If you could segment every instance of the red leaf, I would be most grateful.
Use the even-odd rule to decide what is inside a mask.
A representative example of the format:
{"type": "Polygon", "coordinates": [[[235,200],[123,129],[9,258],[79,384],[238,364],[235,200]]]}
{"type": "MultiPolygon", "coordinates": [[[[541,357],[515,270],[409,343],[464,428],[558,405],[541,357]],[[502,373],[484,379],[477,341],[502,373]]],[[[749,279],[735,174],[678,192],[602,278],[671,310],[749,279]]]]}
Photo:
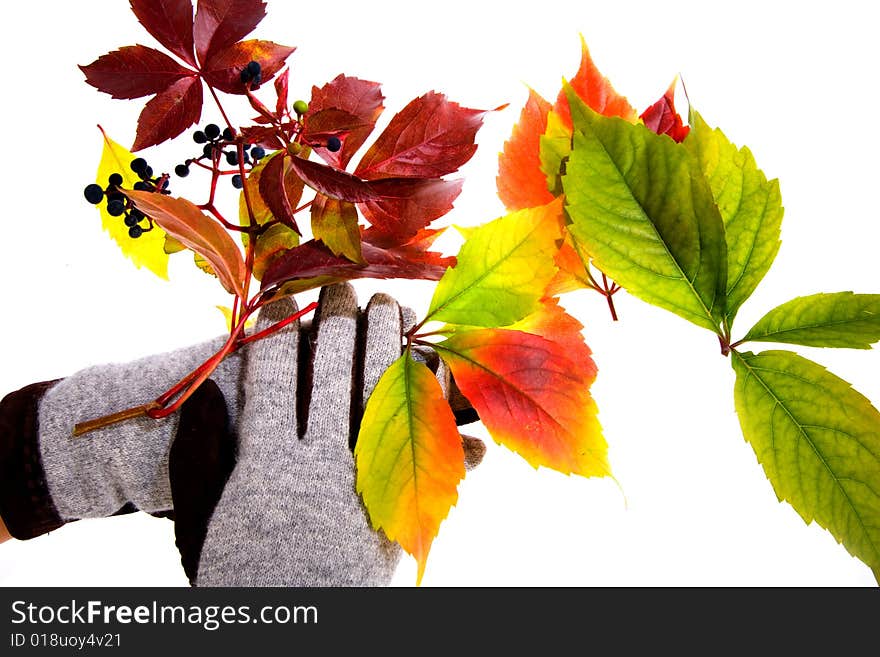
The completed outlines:
{"type": "Polygon", "coordinates": [[[194,76],[179,80],[164,91],[158,94],[146,104],[139,117],[136,138],[132,150],[137,151],[163,142],[179,135],[200,119],[203,99],[201,82],[198,77],[194,76]]]}
{"type": "Polygon", "coordinates": [[[329,197],[356,203],[360,203],[379,198],[378,194],[373,190],[369,183],[351,174],[317,162],[313,162],[299,157],[292,157],[292,168],[309,187],[329,197]]]}
{"type": "Polygon", "coordinates": [[[131,99],[161,92],[183,77],[192,76],[195,72],[182,66],[166,54],[152,48],[140,45],[124,47],[104,55],[87,66],[80,66],[89,84],[117,99],[131,99]]]}
{"type": "Polygon", "coordinates": [[[690,127],[683,124],[682,120],[674,106],[674,95],[676,80],[673,80],[671,85],[660,99],[644,111],[640,116],[646,126],[657,134],[665,134],[671,137],[676,142],[682,142],[689,133],[690,127]]]}
{"type": "Polygon", "coordinates": [[[315,149],[319,156],[332,165],[344,169],[354,154],[368,138],[384,108],[383,104],[384,98],[378,83],[340,74],[321,88],[313,87],[308,113],[304,116],[307,136],[316,115],[327,110],[337,110],[355,118],[349,127],[341,127],[348,133],[341,149],[334,153],[322,148],[315,149]]]}
{"type": "Polygon", "coordinates": [[[252,60],[261,63],[261,74],[263,82],[270,80],[284,65],[287,58],[294,52],[295,48],[277,44],[273,42],[255,39],[236,43],[224,49],[215,51],[203,66],[202,73],[207,81],[213,86],[229,94],[246,94],[246,86],[240,79],[242,69],[252,60]]]}
{"type": "MultiPolygon", "coordinates": [[[[577,94],[591,109],[605,116],[617,116],[634,123],[636,119],[636,112],[625,97],[616,92],[608,79],[601,74],[592,59],[583,37],[581,37],[582,55],[579,69],[570,84],[577,94]]],[[[554,109],[560,115],[567,126],[571,127],[571,119],[570,110],[564,90],[560,90],[554,109]]]]}
{"type": "Polygon", "coordinates": [[[396,115],[360,161],[355,173],[366,179],[374,179],[396,176],[436,178],[455,171],[472,157],[477,148],[474,142],[476,131],[480,128],[485,111],[465,108],[454,102],[448,101],[446,95],[431,92],[412,101],[396,115]]]}
{"type": "Polygon", "coordinates": [[[496,180],[499,198],[509,210],[517,210],[545,205],[554,199],[547,187],[547,179],[541,169],[540,152],[540,141],[547,128],[547,117],[552,105],[532,89],[510,138],[504,144],[503,150],[499,157],[499,172],[496,180]]]}
{"type": "MultiPolygon", "coordinates": [[[[410,182],[412,188],[409,194],[401,198],[383,198],[362,203],[359,207],[364,217],[373,227],[373,243],[378,246],[389,247],[407,243],[423,228],[452,209],[454,201],[461,192],[463,180],[450,181],[439,179],[402,179],[410,182]]],[[[372,182],[373,189],[382,192],[384,184],[401,179],[385,179],[372,182]]],[[[403,191],[399,186],[397,191],[403,191]]]]}
{"type": "Polygon", "coordinates": [[[589,390],[594,370],[584,373],[571,358],[566,345],[524,331],[503,329],[476,329],[457,332],[435,347],[448,364],[457,385],[478,413],[493,439],[515,451],[535,467],[546,466],[567,474],[573,473],[585,476],[608,475],[607,446],[597,418],[597,409],[589,390]]]}
{"type": "Polygon", "coordinates": [[[261,282],[264,289],[292,281],[315,279],[320,277],[320,286],[329,282],[365,278],[391,279],[396,278],[438,280],[449,266],[454,265],[454,258],[445,258],[438,253],[421,251],[417,248],[403,249],[383,249],[362,241],[362,255],[367,264],[356,264],[345,258],[336,256],[322,242],[311,240],[285,252],[274,261],[264,274],[261,282]]]}
{"type": "Polygon", "coordinates": [[[195,47],[200,62],[205,63],[215,54],[240,40],[252,31],[266,15],[264,0],[199,0],[193,28],[195,47]]]}
{"type": "Polygon", "coordinates": [[[277,135],[276,129],[273,127],[250,126],[239,129],[242,136],[249,144],[258,144],[267,148],[275,150],[280,149],[284,147],[284,143],[277,135]]]}
{"type": "Polygon", "coordinates": [[[290,158],[281,152],[271,157],[260,175],[259,184],[259,193],[274,217],[287,225],[300,234],[294,215],[294,211],[302,195],[304,188],[303,182],[295,173],[290,162],[290,158]]]}
{"type": "Polygon", "coordinates": [[[239,248],[226,230],[216,221],[206,215],[188,200],[145,191],[125,191],[125,193],[143,213],[149,217],[170,235],[204,258],[208,261],[224,287],[229,293],[244,296],[243,283],[247,276],[247,270],[239,248]]]}
{"type": "Polygon", "coordinates": [[[308,114],[309,118],[304,120],[303,140],[324,160],[332,166],[339,169],[344,169],[353,151],[352,133],[361,133],[365,127],[371,131],[373,126],[362,119],[346,111],[335,108],[329,108],[308,114]],[[326,148],[327,141],[332,135],[340,138],[341,148],[337,151],[331,151],[326,148]]]}
{"type": "Polygon", "coordinates": [[[289,69],[286,69],[283,73],[276,78],[274,83],[276,94],[276,112],[277,116],[282,117],[287,107],[288,101],[289,79],[289,69]]]}
{"type": "Polygon", "coordinates": [[[169,50],[191,65],[196,66],[194,54],[193,29],[193,7],[192,0],[130,0],[131,8],[139,21],[153,37],[169,50]]]}

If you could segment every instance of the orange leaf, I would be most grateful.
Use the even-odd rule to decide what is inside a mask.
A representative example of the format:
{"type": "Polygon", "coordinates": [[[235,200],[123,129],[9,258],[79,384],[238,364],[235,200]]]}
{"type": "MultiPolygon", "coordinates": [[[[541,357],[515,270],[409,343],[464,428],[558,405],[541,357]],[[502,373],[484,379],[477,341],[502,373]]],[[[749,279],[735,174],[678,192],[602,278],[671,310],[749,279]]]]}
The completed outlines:
{"type": "Polygon", "coordinates": [[[553,200],[553,196],[548,189],[546,177],[541,170],[540,153],[540,140],[547,128],[547,116],[551,108],[550,103],[530,88],[529,96],[511,136],[504,144],[503,150],[499,157],[499,172],[496,180],[499,198],[509,210],[516,210],[544,205],[553,200]]]}
{"type": "Polygon", "coordinates": [[[146,215],[170,235],[204,258],[209,262],[224,288],[231,294],[244,297],[243,284],[247,275],[247,270],[239,249],[235,242],[220,224],[206,215],[194,204],[183,198],[174,198],[153,192],[139,191],[125,191],[125,195],[146,215]]]}
{"type": "MultiPolygon", "coordinates": [[[[573,473],[588,476],[610,476],[606,444],[597,416],[597,408],[589,390],[596,367],[585,368],[577,362],[584,354],[571,354],[566,343],[517,330],[503,329],[460,330],[435,347],[451,369],[457,385],[476,410],[494,440],[518,453],[535,467],[545,466],[567,474],[573,473]]],[[[557,316],[556,324],[568,322],[557,316]]]]}
{"type": "Polygon", "coordinates": [[[595,287],[591,281],[587,268],[587,259],[583,257],[574,243],[570,233],[566,229],[564,240],[554,258],[558,270],[554,277],[547,286],[544,293],[546,297],[554,297],[558,295],[580,289],[595,287]]]}
{"type": "MultiPolygon", "coordinates": [[[[581,99],[592,109],[602,115],[620,117],[630,122],[635,122],[637,117],[636,112],[625,97],[616,92],[607,78],[603,76],[595,65],[585,41],[581,36],[582,54],[580,66],[575,76],[570,81],[570,85],[581,99]]],[[[563,89],[558,95],[554,110],[558,112],[569,129],[572,125],[569,105],[563,89]]]]}

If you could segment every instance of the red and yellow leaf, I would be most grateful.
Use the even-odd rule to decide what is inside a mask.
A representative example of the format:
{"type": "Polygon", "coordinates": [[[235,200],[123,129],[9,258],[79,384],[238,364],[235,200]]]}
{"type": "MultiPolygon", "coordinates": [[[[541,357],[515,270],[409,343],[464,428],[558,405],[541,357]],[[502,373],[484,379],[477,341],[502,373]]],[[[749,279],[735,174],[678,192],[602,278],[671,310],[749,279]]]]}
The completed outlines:
{"type": "Polygon", "coordinates": [[[369,180],[395,176],[437,178],[455,171],[472,157],[477,148],[474,142],[476,133],[481,126],[485,111],[465,108],[447,99],[445,95],[434,92],[430,92],[411,102],[395,116],[363,157],[355,170],[356,175],[369,180]]]}
{"type": "Polygon", "coordinates": [[[516,210],[543,205],[551,201],[553,196],[548,189],[546,177],[541,168],[540,152],[541,138],[547,128],[547,117],[552,105],[532,89],[511,136],[504,144],[503,150],[499,156],[499,171],[496,181],[499,197],[508,210],[516,210]]]}
{"type": "Polygon", "coordinates": [[[264,167],[259,175],[258,188],[259,195],[274,217],[294,230],[300,232],[295,219],[295,211],[304,191],[304,182],[295,172],[292,166],[290,157],[283,151],[279,151],[264,161],[264,167]]]}
{"type": "Polygon", "coordinates": [[[563,326],[568,321],[551,315],[549,320],[539,320],[539,324],[562,325],[568,338],[560,342],[522,331],[506,329],[478,329],[458,331],[435,347],[449,366],[459,388],[476,410],[493,439],[519,454],[535,467],[545,466],[566,474],[589,476],[610,475],[606,444],[597,415],[597,408],[589,390],[596,368],[585,368],[578,361],[584,354],[569,354],[571,329],[563,326]]]}
{"type": "Polygon", "coordinates": [[[196,66],[194,54],[193,27],[193,7],[192,0],[130,0],[131,9],[141,23],[152,36],[170,51],[192,66],[196,66]]]}
{"type": "Polygon", "coordinates": [[[595,287],[590,279],[588,268],[588,259],[579,249],[568,230],[564,230],[564,240],[554,258],[558,271],[548,285],[545,291],[545,297],[553,297],[576,290],[595,287]]]}
{"type": "Polygon", "coordinates": [[[334,255],[343,257],[355,263],[366,264],[362,256],[361,241],[357,210],[354,204],[330,198],[321,194],[316,194],[311,206],[311,227],[314,238],[319,240],[332,251],[334,255]]]}
{"type": "Polygon", "coordinates": [[[645,125],[655,133],[668,135],[675,141],[679,143],[683,141],[690,131],[690,127],[684,124],[674,105],[674,94],[677,80],[674,80],[661,98],[645,110],[640,116],[645,125]]]}
{"type": "Polygon", "coordinates": [[[195,48],[200,62],[206,62],[216,53],[235,43],[251,32],[266,15],[265,2],[261,0],[199,0],[198,7],[194,20],[193,33],[195,48]]]}
{"type": "Polygon", "coordinates": [[[239,248],[223,226],[203,213],[196,205],[183,198],[174,198],[153,192],[126,190],[125,193],[140,210],[169,234],[206,259],[228,293],[243,296],[243,284],[247,275],[246,267],[239,248]]]}
{"type": "Polygon", "coordinates": [[[181,65],[163,52],[141,45],[123,47],[104,55],[88,65],[79,67],[86,76],[87,83],[117,99],[131,99],[162,92],[182,78],[195,75],[195,72],[181,65]]]}
{"type": "Polygon", "coordinates": [[[327,126],[321,116],[327,116],[331,112],[337,113],[334,121],[337,130],[345,131],[341,149],[335,153],[319,145],[314,146],[315,152],[323,159],[334,166],[344,169],[354,154],[367,140],[384,108],[383,104],[384,98],[378,83],[341,74],[321,87],[313,87],[308,112],[304,115],[305,129],[305,138],[311,143],[311,139],[320,140],[320,133],[326,132],[327,126]]]}
{"type": "MultiPolygon", "coordinates": [[[[580,66],[576,74],[569,83],[581,99],[594,111],[605,116],[616,116],[635,123],[637,116],[636,112],[625,97],[616,92],[608,79],[601,74],[592,59],[585,41],[581,36],[582,53],[580,66]]],[[[566,126],[571,127],[571,113],[564,89],[559,92],[554,109],[562,118],[566,126]]]]}
{"type": "Polygon", "coordinates": [[[163,142],[179,135],[200,119],[203,100],[201,79],[193,76],[178,80],[164,91],[158,94],[146,104],[139,117],[135,142],[131,150],[137,151],[163,142]]]}
{"type": "Polygon", "coordinates": [[[203,65],[202,74],[209,84],[229,94],[245,94],[246,86],[240,79],[242,69],[251,61],[260,62],[262,82],[268,81],[283,67],[287,58],[294,52],[295,48],[281,45],[270,41],[253,39],[236,43],[226,48],[216,51],[203,65]]]}
{"type": "Polygon", "coordinates": [[[362,497],[374,528],[383,530],[390,540],[395,541],[418,561],[417,583],[421,581],[430,548],[442,522],[458,498],[457,486],[465,474],[462,441],[452,412],[433,373],[424,364],[413,361],[408,350],[382,376],[367,403],[355,448],[357,471],[357,491],[362,497]]]}

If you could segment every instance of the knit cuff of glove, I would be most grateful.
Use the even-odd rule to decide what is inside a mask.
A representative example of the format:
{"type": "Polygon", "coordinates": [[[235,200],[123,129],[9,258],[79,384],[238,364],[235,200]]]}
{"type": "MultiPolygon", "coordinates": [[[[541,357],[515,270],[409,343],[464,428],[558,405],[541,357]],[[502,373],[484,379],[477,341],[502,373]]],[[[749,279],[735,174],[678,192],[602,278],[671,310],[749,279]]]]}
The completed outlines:
{"type": "MultiPolygon", "coordinates": [[[[104,365],[85,369],[59,381],[30,386],[7,396],[0,406],[0,512],[13,537],[25,539],[48,532],[73,519],[111,516],[122,511],[139,509],[153,514],[169,510],[172,506],[168,474],[168,447],[177,430],[177,414],[158,421],[143,417],[108,426],[74,439],[72,432],[75,424],[153,400],[217,351],[223,337],[195,346],[123,364],[104,365]]],[[[235,353],[224,360],[212,376],[226,398],[233,422],[237,415],[240,383],[240,359],[235,353]]]]}

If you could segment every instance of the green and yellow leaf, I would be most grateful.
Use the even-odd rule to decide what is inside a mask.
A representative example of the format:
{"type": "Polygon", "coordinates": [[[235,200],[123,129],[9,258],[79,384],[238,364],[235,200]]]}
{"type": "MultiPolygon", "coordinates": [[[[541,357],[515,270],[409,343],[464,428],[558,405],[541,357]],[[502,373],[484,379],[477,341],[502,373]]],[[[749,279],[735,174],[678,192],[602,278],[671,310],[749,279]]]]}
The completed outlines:
{"type": "Polygon", "coordinates": [[[563,181],[572,236],[598,268],[635,296],[673,312],[715,333],[725,315],[727,257],[723,223],[699,164],[689,151],[664,135],[657,135],[643,125],[597,114],[570,92],[569,96],[575,131],[572,150],[563,181]]]}
{"type": "Polygon", "coordinates": [[[752,154],[746,146],[738,150],[719,129],[711,129],[699,114],[692,109],[690,118],[691,132],[682,143],[694,153],[707,180],[724,223],[727,247],[727,322],[731,325],[740,306],[754,291],[774,261],[780,246],[780,230],[783,214],[778,179],[768,180],[758,167],[752,154]]]}
{"type": "Polygon", "coordinates": [[[745,438],[751,445],[779,499],[789,502],[806,523],[816,522],[827,530],[853,555],[869,565],[880,582],[880,414],[869,401],[846,382],[812,361],[788,351],[769,351],[758,354],[732,352],[732,364],[736,375],[735,404],[745,438]]]}
{"type": "Polygon", "coordinates": [[[556,242],[561,236],[562,205],[559,199],[546,205],[517,211],[496,219],[474,229],[460,249],[455,267],[448,269],[436,287],[428,312],[427,319],[484,327],[506,326],[535,311],[547,285],[556,272],[554,257],[557,250],[556,242]]]}
{"type": "Polygon", "coordinates": [[[821,293],[793,299],[768,312],[748,333],[743,341],[788,343],[817,347],[837,347],[861,349],[870,349],[872,344],[880,340],[880,294],[855,294],[851,292],[834,293],[821,293]]]}
{"type": "Polygon", "coordinates": [[[424,364],[413,361],[408,349],[381,377],[367,402],[355,448],[357,471],[357,490],[361,495],[374,528],[383,530],[390,540],[397,542],[418,561],[418,582],[422,578],[430,547],[450,509],[458,500],[457,486],[465,474],[462,441],[451,409],[434,374],[424,364]]]}
{"type": "Polygon", "coordinates": [[[332,198],[319,193],[316,194],[311,206],[311,227],[314,238],[320,240],[337,256],[341,256],[355,263],[366,264],[362,254],[361,237],[356,206],[352,203],[332,198]]]}

